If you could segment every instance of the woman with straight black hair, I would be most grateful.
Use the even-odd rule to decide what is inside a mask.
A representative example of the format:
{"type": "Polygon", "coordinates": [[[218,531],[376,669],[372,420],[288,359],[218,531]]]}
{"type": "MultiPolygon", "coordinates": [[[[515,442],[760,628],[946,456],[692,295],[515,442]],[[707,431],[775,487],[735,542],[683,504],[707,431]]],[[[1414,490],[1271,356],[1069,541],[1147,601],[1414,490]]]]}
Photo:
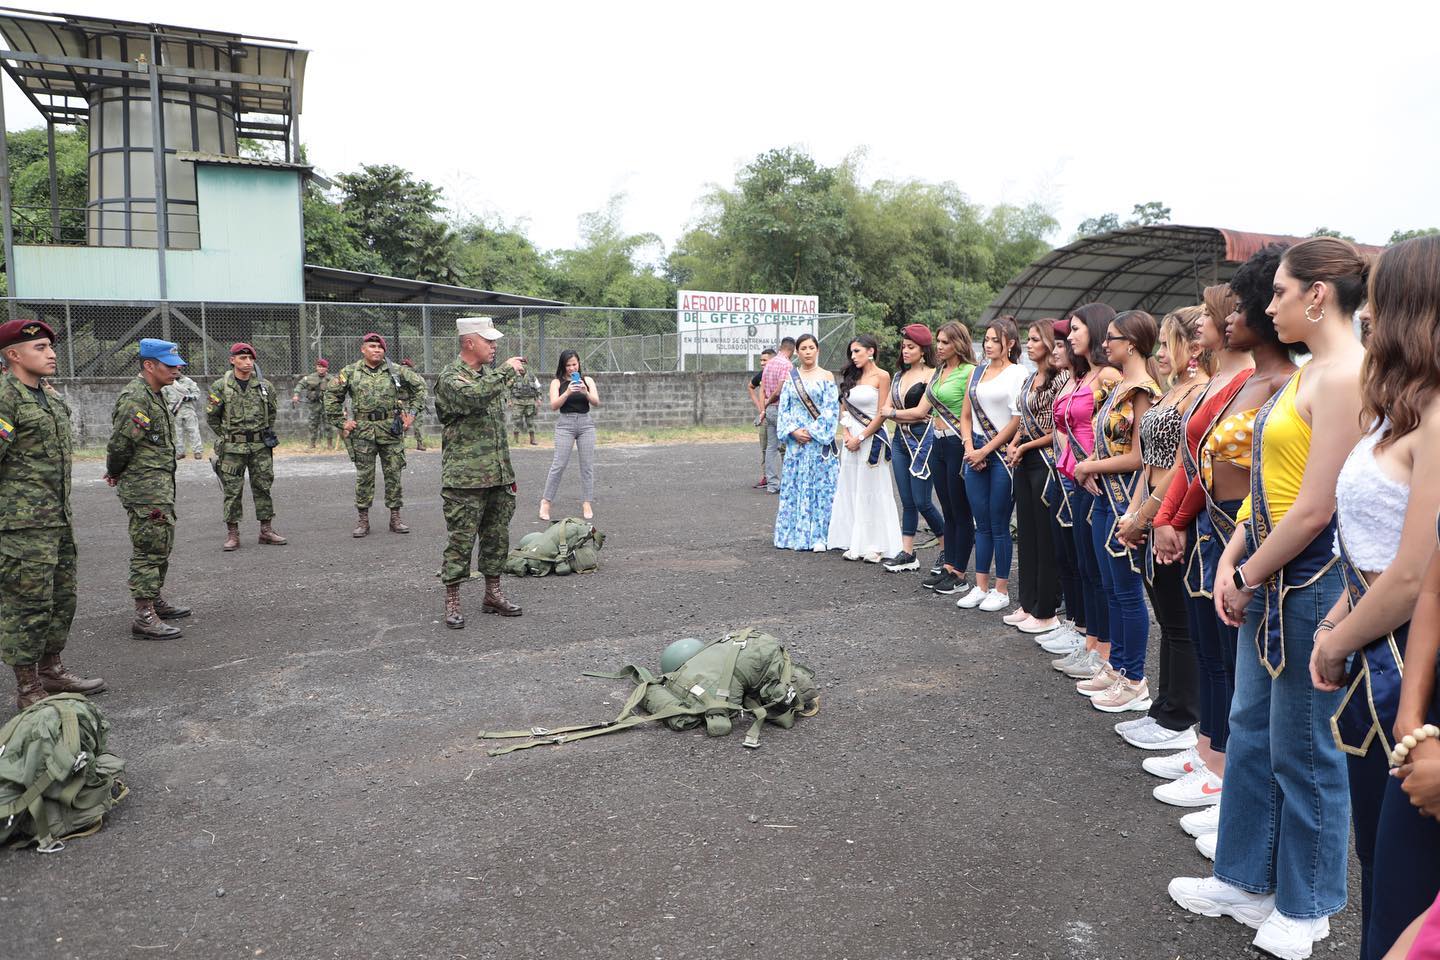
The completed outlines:
{"type": "Polygon", "coordinates": [[[557,412],[554,431],[554,454],[539,509],[539,519],[550,521],[550,509],[573,448],[579,451],[582,515],[587,520],[593,517],[595,427],[590,415],[591,409],[600,406],[600,398],[594,381],[582,371],[578,352],[567,349],[560,354],[555,375],[549,386],[549,407],[557,412]]]}

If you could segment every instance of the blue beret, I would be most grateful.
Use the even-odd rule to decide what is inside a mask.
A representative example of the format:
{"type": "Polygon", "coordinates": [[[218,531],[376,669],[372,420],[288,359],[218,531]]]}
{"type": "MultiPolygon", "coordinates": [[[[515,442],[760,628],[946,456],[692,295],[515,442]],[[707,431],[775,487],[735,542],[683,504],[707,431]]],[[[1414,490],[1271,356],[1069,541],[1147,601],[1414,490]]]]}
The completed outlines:
{"type": "Polygon", "coordinates": [[[168,366],[184,366],[185,362],[178,353],[177,344],[159,339],[145,338],[139,342],[139,359],[151,359],[156,360],[168,366]]]}

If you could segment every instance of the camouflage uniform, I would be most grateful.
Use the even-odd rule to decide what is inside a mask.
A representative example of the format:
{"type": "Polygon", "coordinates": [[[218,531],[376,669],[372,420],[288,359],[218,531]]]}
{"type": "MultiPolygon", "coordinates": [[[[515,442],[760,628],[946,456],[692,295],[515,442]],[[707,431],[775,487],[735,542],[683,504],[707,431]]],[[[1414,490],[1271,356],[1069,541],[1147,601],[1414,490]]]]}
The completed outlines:
{"type": "Polygon", "coordinates": [[[240,381],[231,370],[210,387],[205,419],[216,436],[214,466],[223,490],[223,518],[226,523],[238,523],[243,517],[243,491],[248,471],[256,519],[263,522],[273,519],[274,511],[270,492],[274,477],[272,449],[263,442],[264,435],[273,428],[278,412],[278,401],[272,385],[256,374],[247,381],[240,381]]]}
{"type": "Polygon", "coordinates": [[[116,479],[119,497],[128,514],[132,554],[129,577],[129,589],[136,600],[155,600],[163,590],[174,540],[175,520],[175,451],[173,426],[169,411],[160,394],[153,393],[139,375],[123,387],[114,407],[111,436],[107,445],[106,474],[116,479]]]}
{"type": "Polygon", "coordinates": [[[530,434],[532,439],[535,431],[536,400],[541,394],[540,383],[535,377],[517,377],[511,389],[511,411],[512,415],[511,430],[518,436],[522,431],[530,434]]]}
{"type": "Polygon", "coordinates": [[[403,506],[401,474],[405,465],[404,430],[396,428],[395,419],[402,410],[416,416],[423,412],[427,390],[424,381],[414,371],[386,359],[379,367],[372,368],[362,359],[347,366],[337,375],[325,393],[325,410],[328,421],[339,430],[346,420],[344,405],[348,395],[351,405],[351,417],[357,423],[346,442],[357,471],[356,486],[356,507],[367,511],[374,499],[376,458],[378,454],[385,479],[385,505],[394,511],[403,506]]]}
{"type": "Polygon", "coordinates": [[[325,411],[324,396],[334,379],[328,372],[324,374],[312,373],[301,378],[297,383],[294,391],[308,406],[309,442],[310,447],[314,448],[322,437],[328,445],[333,447],[335,434],[334,429],[326,419],[325,411]]]}
{"type": "Polygon", "coordinates": [[[199,405],[202,394],[199,386],[193,379],[181,375],[175,382],[162,388],[162,395],[170,410],[175,424],[177,459],[181,458],[188,449],[198,458],[203,450],[203,443],[199,426],[199,405]]]}
{"type": "Polygon", "coordinates": [[[509,365],[475,371],[458,358],[444,369],[437,380],[435,406],[442,428],[442,502],[449,539],[443,553],[442,581],[449,586],[469,578],[472,552],[478,543],[477,567],[483,575],[500,576],[509,547],[508,526],[515,507],[514,481],[502,409],[517,375],[509,365]]]}
{"type": "Polygon", "coordinates": [[[0,659],[10,666],[38,664],[43,656],[57,655],[64,649],[76,607],[76,554],[70,502],[72,433],[69,408],[58,392],[42,380],[41,398],[11,374],[0,374],[0,659]]]}

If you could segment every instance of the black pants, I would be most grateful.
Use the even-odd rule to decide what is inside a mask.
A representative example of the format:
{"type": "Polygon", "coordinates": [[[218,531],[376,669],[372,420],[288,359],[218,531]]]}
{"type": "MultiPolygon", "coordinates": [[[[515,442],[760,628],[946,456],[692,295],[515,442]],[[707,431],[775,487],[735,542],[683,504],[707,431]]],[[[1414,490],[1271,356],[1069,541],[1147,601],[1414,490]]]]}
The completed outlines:
{"type": "Polygon", "coordinates": [[[930,460],[936,493],[939,498],[944,521],[944,561],[961,574],[967,572],[975,540],[975,526],[963,478],[963,445],[958,436],[951,434],[937,438],[933,446],[930,460]]]}
{"type": "Polygon", "coordinates": [[[1182,568],[1181,564],[1163,564],[1155,563],[1153,582],[1147,581],[1146,588],[1152,610],[1160,626],[1159,687],[1148,715],[1166,729],[1178,731],[1194,725],[1198,720],[1199,682],[1197,663],[1189,632],[1182,568]]]}
{"type": "Polygon", "coordinates": [[[1059,589],[1058,572],[1055,562],[1056,554],[1050,509],[1042,502],[1042,494],[1050,473],[1039,451],[1031,451],[1022,458],[1014,476],[1014,492],[1018,533],[1019,599],[1020,607],[1036,619],[1047,620],[1055,616],[1059,589]]]}

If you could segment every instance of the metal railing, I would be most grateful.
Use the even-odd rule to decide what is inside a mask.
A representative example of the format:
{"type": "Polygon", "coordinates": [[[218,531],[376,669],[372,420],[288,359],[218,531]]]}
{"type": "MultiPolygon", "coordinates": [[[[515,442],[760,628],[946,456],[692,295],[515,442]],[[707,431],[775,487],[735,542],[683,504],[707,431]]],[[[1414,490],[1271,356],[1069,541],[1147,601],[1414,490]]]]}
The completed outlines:
{"type": "MultiPolygon", "coordinates": [[[[335,368],[358,357],[361,336],[372,331],[384,336],[392,360],[410,359],[418,372],[435,373],[456,356],[455,320],[461,316],[491,316],[506,335],[499,343],[498,357],[524,356],[536,372],[554,369],[562,350],[576,350],[586,370],[597,372],[733,371],[753,369],[759,349],[794,331],[793,323],[710,328],[700,337],[678,328],[676,310],[575,307],[468,306],[332,302],[276,303],[38,300],[6,299],[6,317],[38,318],[57,330],[60,378],[126,376],[135,370],[135,344],[147,337],[175,341],[191,370],[207,377],[226,370],[230,346],[237,342],[251,343],[267,376],[290,376],[311,372],[316,358],[325,357],[335,368]]],[[[855,321],[852,314],[821,314],[814,322],[823,366],[836,371],[842,366],[855,321]]]]}
{"type": "MultiPolygon", "coordinates": [[[[130,200],[128,213],[118,201],[86,207],[57,207],[26,205],[12,205],[14,237],[15,244],[34,245],[98,246],[155,249],[158,230],[155,221],[155,200],[130,200]]],[[[200,242],[199,212],[192,212],[194,205],[172,203],[166,220],[170,249],[198,249],[200,242]]]]}

